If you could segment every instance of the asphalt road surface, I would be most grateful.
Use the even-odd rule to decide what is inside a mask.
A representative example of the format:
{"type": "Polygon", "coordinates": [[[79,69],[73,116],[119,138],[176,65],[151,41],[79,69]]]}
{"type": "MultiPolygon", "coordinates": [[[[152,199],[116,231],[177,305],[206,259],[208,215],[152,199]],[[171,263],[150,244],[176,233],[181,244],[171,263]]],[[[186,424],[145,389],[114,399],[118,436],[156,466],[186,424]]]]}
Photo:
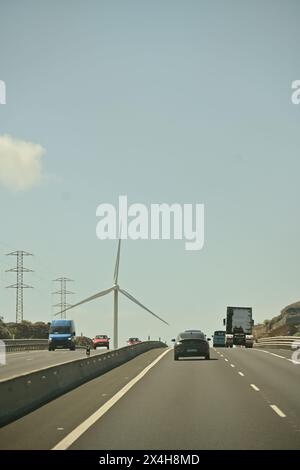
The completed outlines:
{"type": "MultiPolygon", "coordinates": [[[[44,350],[28,351],[12,353],[7,353],[6,358],[6,365],[0,367],[0,381],[14,377],[26,373],[43,368],[86,357],[85,349],[76,349],[75,351],[65,350],[58,350],[52,351],[44,350]]],[[[107,352],[107,348],[102,348],[95,350],[91,350],[91,355],[107,352]]]]}
{"type": "Polygon", "coordinates": [[[169,351],[134,385],[130,382],[166,350],[162,349],[150,351],[56,399],[22,418],[0,429],[0,449],[51,449],[55,448],[76,449],[148,449],[300,449],[300,365],[293,364],[288,357],[272,351],[239,348],[229,349],[211,349],[211,361],[193,359],[173,360],[173,351],[169,351]],[[123,388],[123,395],[116,395],[123,388]],[[127,390],[122,387],[132,384],[127,390]]]}

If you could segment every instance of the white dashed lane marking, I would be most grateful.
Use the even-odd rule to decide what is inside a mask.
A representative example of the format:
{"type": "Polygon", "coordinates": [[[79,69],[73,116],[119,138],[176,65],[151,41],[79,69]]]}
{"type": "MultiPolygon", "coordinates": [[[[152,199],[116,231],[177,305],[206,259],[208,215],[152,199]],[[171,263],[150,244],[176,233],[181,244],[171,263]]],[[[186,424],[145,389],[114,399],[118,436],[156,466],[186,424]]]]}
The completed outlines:
{"type": "MultiPolygon", "coordinates": [[[[276,405],[269,405],[272,410],[280,417],[282,418],[286,418],[286,416],[284,412],[276,405]]],[[[291,362],[298,363],[292,360],[294,359],[290,359],[275,353],[269,352],[270,351],[258,350],[265,353],[279,358],[284,359],[291,362]]],[[[257,392],[261,390],[254,384],[250,384],[251,388],[255,391],[257,392]]],[[[239,370],[238,374],[243,377],[244,377],[244,373],[240,371],[239,370]]],[[[232,363],[231,365],[230,363],[231,367],[235,367],[232,363]]],[[[225,361],[228,362],[228,359],[225,358],[225,361]]]]}
{"type": "Polygon", "coordinates": [[[287,416],[275,405],[270,405],[270,406],[276,414],[280,417],[284,418],[287,416]]]}

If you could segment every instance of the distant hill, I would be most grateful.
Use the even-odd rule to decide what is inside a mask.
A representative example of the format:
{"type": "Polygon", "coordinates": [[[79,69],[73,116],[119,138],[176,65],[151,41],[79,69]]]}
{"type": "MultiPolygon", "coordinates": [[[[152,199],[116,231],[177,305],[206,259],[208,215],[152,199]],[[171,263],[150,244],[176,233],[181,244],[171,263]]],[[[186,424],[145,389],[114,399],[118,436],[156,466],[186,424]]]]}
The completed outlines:
{"type": "Polygon", "coordinates": [[[282,309],[279,315],[275,316],[270,320],[265,320],[263,324],[259,324],[254,326],[253,333],[256,338],[259,338],[265,336],[285,336],[296,335],[300,333],[300,301],[290,304],[282,309]]]}

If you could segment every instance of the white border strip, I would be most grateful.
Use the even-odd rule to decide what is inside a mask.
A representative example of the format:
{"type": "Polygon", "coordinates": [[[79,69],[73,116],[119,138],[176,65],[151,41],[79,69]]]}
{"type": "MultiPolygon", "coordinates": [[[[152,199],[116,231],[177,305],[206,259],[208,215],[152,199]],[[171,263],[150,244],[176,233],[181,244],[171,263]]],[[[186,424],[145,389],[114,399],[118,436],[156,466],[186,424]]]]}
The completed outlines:
{"type": "Polygon", "coordinates": [[[284,356],[279,355],[275,353],[272,353],[272,352],[257,348],[254,348],[254,350],[262,352],[279,358],[283,359],[292,363],[296,365],[299,365],[300,363],[300,361],[296,361],[292,359],[290,359],[284,356]]]}

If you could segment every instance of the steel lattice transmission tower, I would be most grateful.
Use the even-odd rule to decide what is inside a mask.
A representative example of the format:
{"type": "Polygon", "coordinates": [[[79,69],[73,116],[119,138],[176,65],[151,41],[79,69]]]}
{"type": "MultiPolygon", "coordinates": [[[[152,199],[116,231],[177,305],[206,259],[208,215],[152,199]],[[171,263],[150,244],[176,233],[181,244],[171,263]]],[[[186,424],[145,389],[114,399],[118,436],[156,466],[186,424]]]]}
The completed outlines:
{"type": "Polygon", "coordinates": [[[61,277],[56,279],[55,278],[54,282],[60,282],[60,290],[53,292],[53,294],[59,294],[60,296],[60,302],[54,305],[53,306],[53,307],[57,307],[59,308],[59,312],[63,312],[61,314],[61,318],[64,319],[66,318],[66,314],[65,310],[72,305],[67,302],[67,295],[72,294],[74,294],[74,292],[68,291],[67,288],[67,282],[73,282],[73,280],[65,277],[61,277]]]}
{"type": "Polygon", "coordinates": [[[17,256],[17,266],[14,268],[5,271],[8,272],[17,272],[17,283],[6,287],[11,288],[16,288],[16,323],[19,323],[23,321],[23,289],[28,288],[33,288],[33,287],[23,283],[23,276],[24,272],[33,272],[33,270],[23,267],[23,260],[24,256],[33,256],[33,254],[23,251],[17,251],[6,254],[8,256],[17,256]]]}

